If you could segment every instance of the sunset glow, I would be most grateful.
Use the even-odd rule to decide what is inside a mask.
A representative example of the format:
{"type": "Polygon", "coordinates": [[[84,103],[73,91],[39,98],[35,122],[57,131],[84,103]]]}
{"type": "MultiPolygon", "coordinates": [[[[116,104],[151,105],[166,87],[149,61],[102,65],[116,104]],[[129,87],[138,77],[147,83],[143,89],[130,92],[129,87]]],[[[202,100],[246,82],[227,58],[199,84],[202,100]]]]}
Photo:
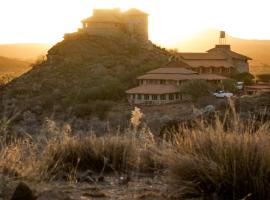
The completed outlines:
{"type": "Polygon", "coordinates": [[[65,32],[74,32],[81,26],[80,21],[84,18],[90,16],[93,8],[108,8],[119,7],[123,10],[134,7],[144,10],[150,14],[149,21],[149,27],[150,39],[155,42],[165,46],[173,47],[174,43],[186,39],[195,33],[203,29],[210,28],[221,29],[225,30],[236,37],[251,39],[270,39],[270,29],[269,25],[270,13],[268,12],[269,4],[269,0],[228,0],[226,1],[216,0],[127,0],[33,0],[5,0],[1,2],[0,13],[0,22],[1,26],[0,37],[0,43],[29,43],[33,42],[44,43],[54,43],[62,39],[65,32]]]}

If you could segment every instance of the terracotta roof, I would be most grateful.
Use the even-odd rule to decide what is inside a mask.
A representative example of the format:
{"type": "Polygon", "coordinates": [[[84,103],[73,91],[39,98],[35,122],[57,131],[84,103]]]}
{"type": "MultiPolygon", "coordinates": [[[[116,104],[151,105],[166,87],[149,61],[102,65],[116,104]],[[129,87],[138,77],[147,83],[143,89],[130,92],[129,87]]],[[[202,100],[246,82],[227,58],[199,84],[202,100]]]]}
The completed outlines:
{"type": "Polygon", "coordinates": [[[228,58],[245,59],[243,60],[249,59],[247,60],[252,60],[251,58],[246,56],[233,51],[231,51],[230,46],[231,45],[216,45],[216,47],[209,50],[207,52],[212,54],[213,53],[220,53],[224,55],[228,58]]]}
{"type": "Polygon", "coordinates": [[[230,78],[222,76],[215,74],[199,74],[197,78],[197,79],[202,80],[226,80],[230,78]]]}
{"type": "Polygon", "coordinates": [[[82,22],[94,22],[107,23],[111,22],[118,23],[123,23],[123,21],[121,15],[120,9],[95,9],[93,12],[93,16],[86,19],[82,20],[82,22]]]}
{"type": "Polygon", "coordinates": [[[147,72],[147,74],[197,74],[197,72],[194,72],[194,71],[183,68],[176,68],[162,67],[164,68],[160,68],[147,72]]]}
{"type": "Polygon", "coordinates": [[[178,60],[180,61],[171,61],[163,67],[174,68],[188,68],[192,67],[190,66],[186,63],[182,61],[178,60]]]}
{"type": "Polygon", "coordinates": [[[188,60],[223,60],[228,59],[221,53],[217,53],[219,52],[213,53],[186,53],[182,52],[184,53],[178,53],[178,57],[179,56],[184,59],[184,63],[185,62],[188,60]]]}
{"type": "Polygon", "coordinates": [[[133,8],[131,9],[130,9],[123,13],[125,15],[150,15],[138,9],[133,8]]]}
{"type": "Polygon", "coordinates": [[[176,86],[172,85],[161,85],[155,84],[157,85],[142,85],[138,87],[136,87],[126,91],[127,94],[165,94],[174,93],[178,92],[178,88],[176,86]]]}
{"type": "Polygon", "coordinates": [[[137,78],[139,80],[171,80],[176,81],[193,80],[224,80],[229,78],[221,76],[220,75],[212,74],[189,74],[191,75],[183,74],[145,74],[147,75],[143,75],[137,78]]]}
{"type": "Polygon", "coordinates": [[[233,63],[227,60],[186,60],[185,62],[189,65],[194,68],[197,68],[202,66],[203,67],[222,67],[229,68],[234,67],[233,63]]]}
{"type": "Polygon", "coordinates": [[[270,85],[254,85],[252,86],[246,86],[246,88],[245,86],[246,90],[250,91],[263,90],[270,90],[270,85]]]}

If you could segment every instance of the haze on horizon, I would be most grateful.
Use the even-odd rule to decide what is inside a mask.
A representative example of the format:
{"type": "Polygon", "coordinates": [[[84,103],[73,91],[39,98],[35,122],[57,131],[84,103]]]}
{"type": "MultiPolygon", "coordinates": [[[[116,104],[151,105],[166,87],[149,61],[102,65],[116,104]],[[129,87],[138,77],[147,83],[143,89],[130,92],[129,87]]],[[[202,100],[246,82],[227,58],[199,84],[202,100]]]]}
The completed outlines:
{"type": "Polygon", "coordinates": [[[80,21],[85,18],[90,16],[93,8],[110,8],[119,7],[123,10],[133,7],[140,9],[150,14],[149,21],[149,29],[150,39],[154,42],[169,47],[173,47],[178,42],[187,39],[194,34],[204,29],[211,28],[222,30],[226,30],[231,36],[247,39],[270,39],[270,26],[268,26],[270,15],[268,11],[270,3],[269,0],[228,0],[226,1],[216,0],[127,0],[33,0],[5,0],[1,2],[0,13],[0,25],[1,23],[0,40],[0,44],[17,43],[54,43],[61,40],[65,32],[74,32],[81,26],[80,21]]]}

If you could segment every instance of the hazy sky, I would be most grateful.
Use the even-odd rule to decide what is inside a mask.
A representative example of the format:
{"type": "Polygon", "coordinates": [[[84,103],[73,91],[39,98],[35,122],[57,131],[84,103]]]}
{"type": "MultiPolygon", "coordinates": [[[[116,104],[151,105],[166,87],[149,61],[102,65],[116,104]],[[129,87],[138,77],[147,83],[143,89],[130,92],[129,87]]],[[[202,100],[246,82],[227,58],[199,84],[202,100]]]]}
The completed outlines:
{"type": "Polygon", "coordinates": [[[206,28],[224,29],[232,35],[237,37],[251,39],[270,39],[270,0],[0,0],[0,43],[27,43],[31,42],[48,43],[53,43],[61,40],[64,33],[76,31],[82,19],[90,16],[93,8],[100,8],[119,7],[124,10],[131,7],[136,7],[150,13],[149,25],[150,39],[155,42],[170,46],[177,41],[185,39],[196,32],[206,28]]]}

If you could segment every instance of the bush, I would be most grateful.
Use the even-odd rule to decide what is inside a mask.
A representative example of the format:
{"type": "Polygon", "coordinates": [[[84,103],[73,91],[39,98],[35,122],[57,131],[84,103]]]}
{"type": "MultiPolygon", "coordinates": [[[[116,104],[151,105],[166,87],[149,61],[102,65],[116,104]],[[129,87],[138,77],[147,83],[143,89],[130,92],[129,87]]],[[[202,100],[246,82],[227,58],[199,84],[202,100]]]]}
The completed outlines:
{"type": "Polygon", "coordinates": [[[211,199],[244,199],[251,195],[251,199],[270,199],[270,147],[269,149],[270,142],[267,128],[263,127],[254,134],[250,134],[246,129],[238,132],[240,124],[236,124],[235,129],[228,132],[224,132],[223,128],[211,128],[203,127],[202,129],[186,131],[184,135],[177,137],[169,157],[169,171],[170,183],[176,195],[181,198],[207,197],[211,199]]]}
{"type": "Polygon", "coordinates": [[[226,79],[228,80],[223,80],[222,83],[223,88],[221,88],[227,92],[238,93],[239,91],[236,87],[236,85],[237,81],[230,79],[226,79]]]}
{"type": "Polygon", "coordinates": [[[269,82],[270,80],[270,74],[259,74],[261,75],[257,75],[258,80],[264,82],[269,82]]]}
{"type": "Polygon", "coordinates": [[[193,100],[195,101],[200,98],[200,97],[209,95],[211,90],[211,87],[209,83],[203,80],[191,80],[193,81],[188,81],[183,83],[180,87],[180,91],[184,94],[190,95],[193,100]]]}
{"type": "Polygon", "coordinates": [[[250,85],[254,83],[254,81],[253,81],[255,77],[250,73],[246,72],[242,72],[244,73],[240,73],[233,75],[232,79],[233,78],[238,81],[244,82],[246,85],[250,85]]]}
{"type": "Polygon", "coordinates": [[[102,137],[98,137],[94,135],[82,138],[67,136],[61,138],[61,141],[55,141],[51,140],[43,156],[45,158],[41,164],[43,173],[45,173],[47,177],[55,179],[62,179],[63,174],[68,175],[74,172],[74,170],[81,171],[89,169],[99,173],[113,172],[127,172],[129,173],[134,170],[143,172],[155,169],[156,164],[155,155],[155,146],[150,144],[148,145],[143,141],[138,138],[133,137],[129,135],[109,135],[102,137]]]}

